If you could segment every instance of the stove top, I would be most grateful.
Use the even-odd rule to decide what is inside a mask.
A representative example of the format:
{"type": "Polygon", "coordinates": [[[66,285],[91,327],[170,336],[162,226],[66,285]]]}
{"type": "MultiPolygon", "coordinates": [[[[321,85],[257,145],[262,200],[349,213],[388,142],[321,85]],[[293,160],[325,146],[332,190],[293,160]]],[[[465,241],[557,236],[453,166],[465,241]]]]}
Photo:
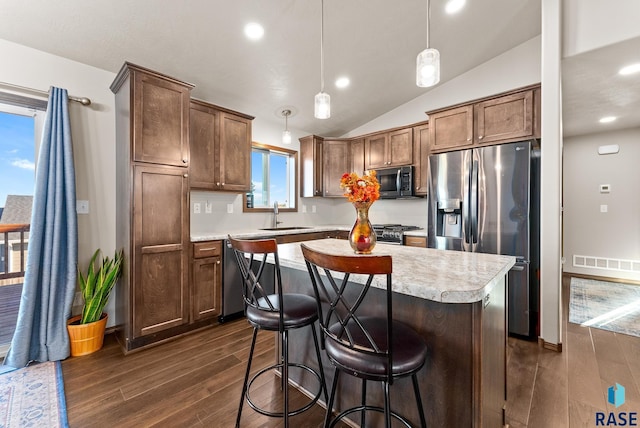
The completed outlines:
{"type": "Polygon", "coordinates": [[[403,232],[413,230],[423,229],[417,226],[410,226],[398,224],[374,224],[373,227],[377,237],[377,241],[382,242],[401,244],[403,243],[403,232]]]}

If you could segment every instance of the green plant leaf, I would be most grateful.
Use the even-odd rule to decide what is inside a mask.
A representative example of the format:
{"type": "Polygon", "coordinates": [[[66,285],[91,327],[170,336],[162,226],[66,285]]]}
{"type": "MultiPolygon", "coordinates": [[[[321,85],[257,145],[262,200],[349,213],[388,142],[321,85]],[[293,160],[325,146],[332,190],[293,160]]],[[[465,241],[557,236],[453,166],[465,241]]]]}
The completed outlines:
{"type": "Polygon", "coordinates": [[[85,275],[78,269],[78,279],[84,303],[80,324],[84,324],[94,322],[100,319],[110,294],[118,279],[121,273],[123,254],[122,250],[116,252],[113,259],[106,257],[99,258],[101,252],[98,248],[91,259],[85,275]]]}

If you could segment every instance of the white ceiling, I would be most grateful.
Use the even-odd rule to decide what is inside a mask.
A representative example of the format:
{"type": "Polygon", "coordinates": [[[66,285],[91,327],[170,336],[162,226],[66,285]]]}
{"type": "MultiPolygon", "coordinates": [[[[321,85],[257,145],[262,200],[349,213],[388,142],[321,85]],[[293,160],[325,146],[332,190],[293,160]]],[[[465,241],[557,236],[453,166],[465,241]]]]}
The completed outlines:
{"type": "MultiPolygon", "coordinates": [[[[339,136],[428,91],[415,85],[415,58],[426,46],[426,0],[325,0],[325,91],[331,95],[332,117],[324,121],[313,118],[313,97],[320,89],[320,0],[241,0],[237,1],[203,0],[174,1],[168,0],[56,0],[0,0],[0,38],[4,39],[116,73],[126,60],[196,85],[192,93],[194,97],[282,124],[281,109],[290,107],[295,114],[289,120],[290,128],[326,136],[339,136]],[[259,42],[248,42],[243,33],[243,26],[250,21],[260,22],[265,28],[265,37],[259,42]],[[335,88],[333,81],[342,74],[351,78],[351,87],[341,90],[335,88]]],[[[431,0],[431,46],[441,51],[441,84],[540,34],[541,24],[540,0],[467,0],[466,8],[453,17],[444,13],[445,0],[431,0]]]]}
{"type": "Polygon", "coordinates": [[[634,127],[640,127],[640,73],[623,77],[617,73],[621,67],[634,63],[640,63],[640,38],[635,38],[566,58],[562,63],[563,121],[563,133],[566,137],[634,127]],[[599,119],[606,116],[617,116],[617,121],[607,124],[599,124],[599,119]]]}

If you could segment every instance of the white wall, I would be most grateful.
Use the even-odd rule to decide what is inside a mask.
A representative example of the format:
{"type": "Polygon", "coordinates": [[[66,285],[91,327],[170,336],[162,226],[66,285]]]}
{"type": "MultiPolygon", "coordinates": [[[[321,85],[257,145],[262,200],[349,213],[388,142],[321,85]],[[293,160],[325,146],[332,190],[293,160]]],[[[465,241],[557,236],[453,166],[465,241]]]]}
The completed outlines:
{"type": "Polygon", "coordinates": [[[564,271],[568,272],[609,277],[640,280],[640,266],[637,272],[629,272],[578,267],[573,266],[573,255],[577,255],[628,260],[635,260],[640,265],[640,195],[637,184],[640,183],[640,169],[637,164],[640,159],[640,128],[573,137],[564,139],[564,176],[563,180],[564,198],[564,230],[563,253],[565,258],[564,271]],[[621,148],[618,154],[598,155],[598,146],[616,144],[621,148]],[[600,184],[608,184],[612,187],[610,193],[600,193],[600,184]],[[600,205],[606,205],[608,210],[605,214],[600,209],[600,205]]]}
{"type": "Polygon", "coordinates": [[[541,49],[540,35],[449,81],[436,86],[420,96],[347,133],[345,138],[419,122],[429,119],[424,112],[492,95],[529,85],[539,83],[541,79],[540,69],[541,49]]]}
{"type": "Polygon", "coordinates": [[[563,57],[567,57],[615,43],[640,36],[640,26],[637,21],[640,16],[640,2],[636,0],[564,0],[562,12],[563,16],[563,57]]]}
{"type": "MultiPolygon", "coordinates": [[[[81,268],[85,267],[96,248],[101,248],[105,254],[112,255],[115,250],[115,164],[114,96],[109,89],[115,74],[19,45],[0,39],[0,56],[4,60],[0,71],[0,81],[12,84],[46,91],[51,86],[66,88],[71,96],[91,98],[93,105],[86,107],[72,101],[69,105],[73,140],[77,199],[89,201],[90,210],[89,215],[78,215],[79,251],[79,264],[81,268]]],[[[113,313],[113,305],[109,304],[108,312],[113,313]]],[[[114,317],[109,319],[109,325],[113,325],[114,317]]]]}

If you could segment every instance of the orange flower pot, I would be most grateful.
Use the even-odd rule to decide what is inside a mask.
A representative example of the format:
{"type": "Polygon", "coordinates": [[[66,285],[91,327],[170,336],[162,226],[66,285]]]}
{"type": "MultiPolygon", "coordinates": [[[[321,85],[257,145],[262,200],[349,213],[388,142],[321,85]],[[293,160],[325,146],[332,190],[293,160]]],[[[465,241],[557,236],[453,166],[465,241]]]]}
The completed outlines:
{"type": "Polygon", "coordinates": [[[95,322],[86,324],[77,324],[82,316],[74,316],[67,321],[67,328],[70,340],[70,346],[71,356],[81,356],[90,354],[97,351],[102,348],[107,319],[107,314],[103,313],[101,319],[95,322]]]}

